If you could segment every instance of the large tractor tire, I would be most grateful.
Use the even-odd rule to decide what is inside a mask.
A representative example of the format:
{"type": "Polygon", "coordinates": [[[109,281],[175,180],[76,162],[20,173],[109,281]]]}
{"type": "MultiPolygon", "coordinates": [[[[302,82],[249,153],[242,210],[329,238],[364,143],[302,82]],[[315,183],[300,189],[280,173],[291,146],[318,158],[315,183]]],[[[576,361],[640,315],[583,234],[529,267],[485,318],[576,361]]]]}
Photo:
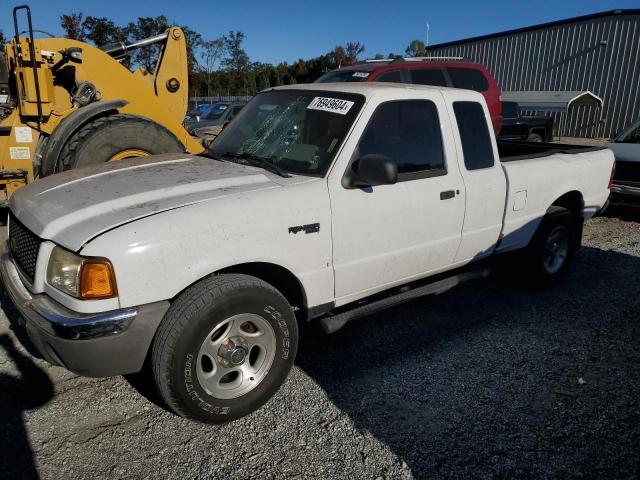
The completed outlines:
{"type": "Polygon", "coordinates": [[[82,127],[72,135],[66,143],[61,152],[58,169],[60,171],[112,161],[135,157],[141,157],[165,153],[181,153],[185,151],[183,144],[170,132],[159,124],[144,118],[128,115],[116,114],[95,119],[82,127]]]}

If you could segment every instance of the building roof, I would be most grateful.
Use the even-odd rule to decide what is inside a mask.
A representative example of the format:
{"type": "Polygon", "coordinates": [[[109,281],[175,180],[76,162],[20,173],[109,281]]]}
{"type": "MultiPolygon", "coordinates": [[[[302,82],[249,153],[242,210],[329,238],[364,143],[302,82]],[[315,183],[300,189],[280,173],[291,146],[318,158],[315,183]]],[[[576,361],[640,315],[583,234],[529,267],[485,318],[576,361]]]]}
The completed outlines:
{"type": "Polygon", "coordinates": [[[513,92],[501,92],[501,100],[505,101],[516,102],[521,109],[532,111],[546,111],[567,112],[571,106],[594,106],[603,107],[603,101],[601,98],[589,91],[513,91],[513,92]]]}
{"type": "Polygon", "coordinates": [[[619,15],[640,15],[640,9],[618,9],[607,11],[550,22],[539,24],[529,26],[490,34],[472,37],[428,46],[427,50],[437,49],[472,42],[505,36],[525,32],[585,21],[619,15]]]}

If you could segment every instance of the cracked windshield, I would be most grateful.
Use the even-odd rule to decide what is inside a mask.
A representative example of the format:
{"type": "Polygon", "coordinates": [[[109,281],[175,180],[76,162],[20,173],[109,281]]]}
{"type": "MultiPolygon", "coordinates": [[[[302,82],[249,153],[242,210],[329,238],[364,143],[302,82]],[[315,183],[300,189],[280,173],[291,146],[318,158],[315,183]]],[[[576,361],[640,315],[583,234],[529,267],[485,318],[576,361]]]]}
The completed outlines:
{"type": "Polygon", "coordinates": [[[228,126],[210,147],[210,153],[214,158],[254,160],[258,158],[285,172],[316,176],[324,175],[334,158],[364,101],[363,96],[343,93],[316,91],[273,91],[259,94],[242,110],[237,119],[228,126]]]}

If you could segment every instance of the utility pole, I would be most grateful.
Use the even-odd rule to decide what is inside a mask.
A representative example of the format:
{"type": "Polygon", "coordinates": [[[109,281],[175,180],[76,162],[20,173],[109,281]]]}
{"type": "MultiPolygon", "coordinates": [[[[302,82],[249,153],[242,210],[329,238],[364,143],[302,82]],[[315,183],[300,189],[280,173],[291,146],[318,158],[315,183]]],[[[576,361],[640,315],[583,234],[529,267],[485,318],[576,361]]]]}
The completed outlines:
{"type": "Polygon", "coordinates": [[[428,47],[429,43],[429,34],[430,26],[428,22],[426,24],[426,36],[425,47],[428,47]]]}

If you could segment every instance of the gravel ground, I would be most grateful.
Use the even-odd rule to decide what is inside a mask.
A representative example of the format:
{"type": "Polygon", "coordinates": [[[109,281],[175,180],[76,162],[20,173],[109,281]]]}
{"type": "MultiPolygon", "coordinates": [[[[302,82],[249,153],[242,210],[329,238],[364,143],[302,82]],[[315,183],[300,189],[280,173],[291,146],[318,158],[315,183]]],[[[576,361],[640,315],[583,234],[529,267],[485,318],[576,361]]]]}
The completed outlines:
{"type": "MultiPolygon", "coordinates": [[[[0,478],[285,478],[552,478],[556,477],[637,478],[640,474],[640,322],[640,224],[637,215],[620,218],[597,217],[586,225],[584,245],[566,282],[551,291],[531,291],[497,279],[458,288],[443,295],[421,299],[352,324],[333,336],[304,338],[295,369],[279,393],[257,413],[229,425],[214,427],[184,421],[148,400],[150,390],[136,381],[137,390],[125,378],[93,379],[81,378],[29,356],[17,341],[4,313],[0,318],[0,478]]],[[[15,319],[14,311],[3,301],[6,315],[15,319]]]]}

